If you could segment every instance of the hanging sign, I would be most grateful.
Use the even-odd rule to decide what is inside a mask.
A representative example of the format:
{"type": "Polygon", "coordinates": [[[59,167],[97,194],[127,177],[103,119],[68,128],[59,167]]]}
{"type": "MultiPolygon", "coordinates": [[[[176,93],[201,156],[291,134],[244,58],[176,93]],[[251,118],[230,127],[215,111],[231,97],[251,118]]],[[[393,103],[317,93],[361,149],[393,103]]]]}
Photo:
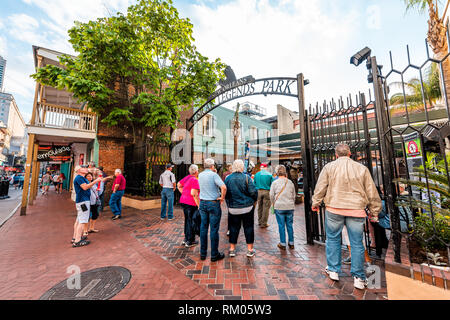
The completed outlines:
{"type": "Polygon", "coordinates": [[[38,148],[38,152],[37,159],[38,162],[63,162],[70,161],[71,157],[71,147],[69,146],[41,146],[41,144],[38,148]]]}
{"type": "Polygon", "coordinates": [[[404,144],[407,158],[417,158],[422,156],[422,150],[421,141],[420,137],[418,133],[411,133],[413,134],[406,135],[404,138],[404,144]]]}

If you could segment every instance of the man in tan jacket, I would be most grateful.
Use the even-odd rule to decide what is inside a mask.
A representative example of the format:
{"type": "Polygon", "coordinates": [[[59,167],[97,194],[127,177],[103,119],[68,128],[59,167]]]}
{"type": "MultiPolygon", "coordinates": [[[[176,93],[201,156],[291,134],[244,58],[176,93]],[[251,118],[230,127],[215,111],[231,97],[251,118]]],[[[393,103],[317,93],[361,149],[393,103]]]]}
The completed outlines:
{"type": "Polygon", "coordinates": [[[364,253],[363,238],[366,208],[370,211],[370,219],[373,223],[378,221],[378,215],[382,208],[381,200],[368,168],[363,165],[352,160],[349,145],[339,144],[335,149],[337,160],[327,164],[320,173],[312,200],[312,210],[317,212],[323,200],[326,208],[325,217],[327,265],[326,272],[332,280],[338,281],[341,268],[341,236],[344,225],[347,229],[351,247],[351,273],[354,279],[354,286],[359,289],[364,289],[367,284],[364,268],[364,253]]]}

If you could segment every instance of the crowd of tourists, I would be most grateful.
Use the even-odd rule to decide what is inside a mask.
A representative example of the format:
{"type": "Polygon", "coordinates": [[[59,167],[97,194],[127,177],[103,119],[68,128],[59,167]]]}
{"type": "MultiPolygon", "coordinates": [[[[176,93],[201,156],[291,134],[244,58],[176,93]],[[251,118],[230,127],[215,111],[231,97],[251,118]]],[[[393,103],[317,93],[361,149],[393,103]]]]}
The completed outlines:
{"type": "Polygon", "coordinates": [[[219,251],[219,234],[222,212],[222,205],[226,208],[228,215],[229,257],[235,257],[238,238],[241,228],[243,229],[247,246],[247,257],[253,257],[256,253],[254,246],[254,219],[256,206],[258,206],[258,224],[260,228],[267,228],[270,211],[276,216],[280,238],[279,248],[285,251],[287,247],[294,250],[294,237],[293,218],[295,206],[296,195],[294,183],[288,179],[286,167],[282,165],[276,167],[275,177],[269,172],[267,163],[261,164],[261,170],[253,176],[246,173],[243,160],[235,160],[232,165],[226,166],[226,171],[220,177],[213,159],[205,159],[204,164],[204,170],[200,173],[197,165],[190,165],[189,174],[177,183],[172,171],[173,165],[168,164],[165,171],[160,178],[160,184],[163,188],[162,195],[161,219],[173,220],[173,204],[174,192],[177,187],[181,194],[180,201],[183,209],[185,221],[184,228],[185,237],[182,245],[189,247],[197,245],[196,234],[200,237],[200,257],[202,261],[206,259],[208,248],[208,232],[211,245],[211,261],[217,261],[224,258],[225,254],[219,251]],[[288,239],[286,242],[286,230],[288,235],[288,239]]]}
{"type": "MultiPolygon", "coordinates": [[[[181,244],[187,247],[198,245],[195,234],[199,234],[200,246],[200,259],[205,261],[208,251],[208,232],[211,246],[210,254],[212,262],[224,259],[225,253],[219,251],[219,233],[223,203],[228,213],[229,257],[236,257],[236,247],[241,228],[243,228],[247,249],[247,257],[251,258],[257,253],[254,247],[255,235],[255,208],[257,207],[258,226],[262,229],[267,228],[270,212],[276,216],[280,240],[277,246],[281,250],[294,249],[294,214],[298,185],[291,180],[285,166],[280,164],[271,174],[266,163],[261,164],[261,170],[254,175],[246,174],[243,160],[235,160],[220,177],[217,172],[213,159],[205,159],[204,170],[200,173],[197,165],[191,165],[187,176],[177,183],[172,171],[173,165],[169,164],[159,180],[163,188],[162,199],[161,219],[173,220],[173,206],[174,192],[177,187],[181,194],[180,202],[184,213],[184,240],[181,244]]],[[[325,206],[326,246],[327,266],[324,270],[331,280],[338,281],[342,262],[350,264],[355,288],[363,289],[368,285],[365,267],[370,261],[364,243],[364,227],[367,214],[372,224],[378,225],[378,215],[383,212],[379,192],[368,169],[363,165],[351,159],[350,147],[340,143],[336,148],[336,160],[327,164],[320,173],[312,201],[312,210],[318,212],[321,205],[325,206]],[[343,242],[349,247],[350,256],[342,261],[341,252],[343,242]]]]}
{"type": "Polygon", "coordinates": [[[76,196],[75,202],[76,202],[77,217],[74,226],[73,238],[71,242],[73,247],[80,247],[90,244],[88,237],[90,233],[97,233],[100,231],[94,227],[97,220],[104,207],[105,185],[108,181],[114,179],[111,191],[112,191],[109,203],[110,208],[113,214],[112,220],[120,219],[122,215],[122,209],[121,200],[126,188],[126,181],[120,169],[115,170],[114,176],[106,176],[103,167],[96,167],[92,161],[88,166],[75,166],[75,177],[73,183],[76,196]]]}
{"type": "Polygon", "coordinates": [[[52,173],[50,170],[46,170],[46,171],[42,176],[40,180],[40,187],[42,195],[48,195],[49,190],[52,183],[54,187],[54,191],[58,194],[62,194],[63,186],[63,184],[66,179],[65,174],[61,172],[56,171],[52,173]]]}
{"type": "MultiPolygon", "coordinates": [[[[243,228],[247,249],[246,255],[249,259],[255,256],[255,210],[257,206],[258,225],[261,230],[267,228],[270,213],[276,217],[280,240],[277,246],[280,250],[295,249],[294,232],[294,215],[298,186],[290,179],[293,175],[296,183],[298,176],[289,172],[284,165],[277,166],[272,174],[268,169],[268,164],[262,162],[260,171],[253,175],[247,172],[243,161],[239,159],[226,166],[226,171],[219,177],[214,159],[209,158],[204,161],[203,170],[200,174],[198,166],[194,164],[189,167],[189,174],[177,183],[172,164],[166,164],[166,170],[160,176],[159,183],[162,188],[160,219],[174,220],[174,199],[177,188],[181,195],[180,200],[184,215],[184,239],[181,245],[190,248],[200,244],[200,259],[205,260],[208,254],[208,234],[210,242],[210,258],[212,262],[224,259],[226,253],[219,251],[219,233],[223,207],[227,212],[229,244],[228,257],[236,257],[239,234],[243,228]]],[[[364,246],[364,227],[367,215],[372,224],[378,224],[378,215],[384,211],[378,190],[367,167],[351,159],[350,147],[340,143],[336,148],[336,160],[327,164],[322,170],[317,181],[312,201],[312,211],[319,212],[320,207],[325,206],[326,252],[327,266],[324,270],[331,280],[338,281],[342,263],[341,254],[342,244],[347,244],[351,255],[343,262],[350,264],[355,288],[364,289],[367,284],[365,268],[365,263],[370,261],[364,246]]],[[[76,194],[76,207],[78,214],[75,224],[72,242],[74,247],[89,245],[88,234],[98,232],[95,228],[95,221],[103,207],[102,195],[104,195],[106,181],[114,177],[106,177],[101,168],[77,166],[75,172],[74,186],[76,194]]],[[[116,169],[110,204],[114,219],[121,219],[121,200],[127,183],[120,170],[116,169]]]]}

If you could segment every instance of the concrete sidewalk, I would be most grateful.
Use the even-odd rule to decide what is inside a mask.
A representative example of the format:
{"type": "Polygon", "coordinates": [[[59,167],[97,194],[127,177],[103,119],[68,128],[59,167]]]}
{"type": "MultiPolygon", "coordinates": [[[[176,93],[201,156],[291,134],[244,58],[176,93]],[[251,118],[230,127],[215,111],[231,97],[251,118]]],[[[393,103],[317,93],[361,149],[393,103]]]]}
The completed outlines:
{"type": "Polygon", "coordinates": [[[22,189],[14,189],[14,187],[10,187],[8,194],[11,197],[6,199],[0,200],[0,227],[10,218],[13,213],[17,210],[22,198],[22,189]]]}
{"type": "Polygon", "coordinates": [[[27,216],[15,215],[0,228],[0,299],[38,299],[48,290],[71,275],[67,271],[68,267],[74,265],[79,266],[82,272],[101,267],[120,266],[129,269],[132,275],[130,283],[112,299],[143,299],[182,300],[215,299],[208,291],[181,273],[176,268],[140,243],[128,232],[110,220],[110,214],[106,213],[100,217],[96,226],[100,233],[88,236],[92,243],[86,247],[72,248],[70,241],[72,237],[74,221],[76,217],[75,207],[67,192],[60,195],[52,193],[46,196],[39,195],[33,206],[28,207],[27,216]]]}

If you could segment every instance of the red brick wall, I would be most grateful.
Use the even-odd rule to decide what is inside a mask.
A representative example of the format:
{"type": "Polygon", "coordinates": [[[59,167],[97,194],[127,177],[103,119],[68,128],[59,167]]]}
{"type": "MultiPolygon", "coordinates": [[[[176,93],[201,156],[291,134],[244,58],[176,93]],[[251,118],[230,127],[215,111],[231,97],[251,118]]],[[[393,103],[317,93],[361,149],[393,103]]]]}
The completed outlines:
{"type": "MultiPolygon", "coordinates": [[[[115,169],[119,169],[124,170],[125,152],[125,147],[131,143],[131,135],[128,133],[121,127],[109,127],[105,124],[99,121],[97,135],[99,146],[99,166],[103,166],[104,171],[108,175],[114,175],[115,169]]],[[[185,129],[186,125],[185,124],[187,119],[192,116],[193,112],[192,109],[180,112],[180,118],[182,123],[178,124],[177,128],[185,129]]],[[[112,181],[106,184],[105,195],[105,203],[108,203],[111,193],[112,181]]],[[[169,128],[165,127],[160,129],[169,133],[169,128]]]]}
{"type": "MultiPolygon", "coordinates": [[[[99,166],[103,166],[103,169],[108,176],[114,175],[115,169],[119,169],[124,170],[125,147],[130,141],[123,136],[127,133],[119,127],[111,127],[99,122],[97,135],[99,146],[99,166]]],[[[112,185],[112,181],[109,181],[105,187],[105,204],[107,205],[110,197],[112,185]]]]}

